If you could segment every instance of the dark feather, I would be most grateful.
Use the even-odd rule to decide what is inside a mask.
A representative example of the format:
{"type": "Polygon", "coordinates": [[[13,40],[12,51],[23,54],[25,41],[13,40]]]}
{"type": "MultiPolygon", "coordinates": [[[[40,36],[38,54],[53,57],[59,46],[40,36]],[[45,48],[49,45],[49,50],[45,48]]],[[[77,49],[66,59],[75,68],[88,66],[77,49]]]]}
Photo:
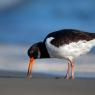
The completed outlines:
{"type": "Polygon", "coordinates": [[[45,42],[47,38],[52,37],[56,38],[52,40],[51,43],[52,44],[58,47],[64,44],[68,44],[72,42],[78,42],[80,40],[84,40],[88,41],[94,39],[95,39],[95,33],[90,33],[78,30],[70,29],[63,29],[65,30],[61,30],[54,32],[53,32],[48,35],[47,36],[44,41],[45,42]]]}

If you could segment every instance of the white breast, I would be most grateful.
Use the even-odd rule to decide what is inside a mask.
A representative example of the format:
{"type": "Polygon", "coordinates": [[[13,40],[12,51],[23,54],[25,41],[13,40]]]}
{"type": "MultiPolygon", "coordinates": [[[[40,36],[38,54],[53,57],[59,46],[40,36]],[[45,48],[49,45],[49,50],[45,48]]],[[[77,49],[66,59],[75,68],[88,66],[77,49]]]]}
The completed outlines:
{"type": "Polygon", "coordinates": [[[55,38],[51,37],[49,38],[47,38],[45,45],[46,43],[46,47],[51,57],[60,58],[67,58],[72,59],[79,56],[83,54],[85,54],[90,51],[93,46],[95,46],[95,39],[93,40],[88,41],[84,40],[81,40],[77,42],[73,42],[68,44],[65,44],[59,47],[57,47],[51,44],[51,41],[55,38]]]}

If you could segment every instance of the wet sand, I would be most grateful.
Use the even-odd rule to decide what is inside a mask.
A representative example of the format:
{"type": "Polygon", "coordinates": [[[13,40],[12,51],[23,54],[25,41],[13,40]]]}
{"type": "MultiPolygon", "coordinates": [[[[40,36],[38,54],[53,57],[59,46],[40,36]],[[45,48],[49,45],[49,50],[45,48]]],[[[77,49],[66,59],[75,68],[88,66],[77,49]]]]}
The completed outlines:
{"type": "Polygon", "coordinates": [[[62,79],[46,78],[34,78],[30,79],[20,78],[0,78],[0,95],[95,95],[95,79],[85,79],[87,80],[83,79],[67,80],[65,80],[61,78],[62,79]]]}

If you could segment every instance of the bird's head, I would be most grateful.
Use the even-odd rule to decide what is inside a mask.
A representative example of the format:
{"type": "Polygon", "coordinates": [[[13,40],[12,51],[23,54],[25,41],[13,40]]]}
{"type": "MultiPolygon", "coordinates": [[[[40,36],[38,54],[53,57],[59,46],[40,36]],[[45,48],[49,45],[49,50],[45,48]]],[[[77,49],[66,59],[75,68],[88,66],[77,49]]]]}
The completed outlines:
{"type": "Polygon", "coordinates": [[[42,42],[40,42],[33,44],[28,50],[28,54],[29,58],[37,59],[41,57],[41,53],[40,48],[42,44],[42,42]]]}
{"type": "Polygon", "coordinates": [[[41,51],[40,51],[42,44],[43,46],[42,42],[38,42],[40,43],[36,43],[31,46],[28,50],[28,55],[30,59],[29,62],[28,70],[27,75],[27,77],[30,77],[31,76],[31,72],[33,65],[33,64],[36,58],[37,59],[41,57],[41,51]]]}

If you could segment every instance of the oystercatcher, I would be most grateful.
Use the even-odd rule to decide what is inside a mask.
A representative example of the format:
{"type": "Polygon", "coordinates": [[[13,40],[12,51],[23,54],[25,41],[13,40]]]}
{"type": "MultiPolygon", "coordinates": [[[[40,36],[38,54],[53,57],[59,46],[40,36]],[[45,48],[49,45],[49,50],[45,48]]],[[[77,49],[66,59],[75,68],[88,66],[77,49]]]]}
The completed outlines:
{"type": "Polygon", "coordinates": [[[78,30],[72,29],[64,29],[62,30],[56,31],[51,33],[47,35],[45,39],[41,42],[36,43],[30,47],[28,51],[28,55],[30,59],[29,65],[28,68],[27,77],[31,77],[33,62],[34,64],[35,59],[40,58],[65,58],[68,62],[66,77],[64,78],[69,79],[70,77],[70,66],[71,68],[71,78],[74,79],[74,69],[75,61],[74,61],[76,57],[80,56],[80,55],[88,53],[91,49],[91,48],[95,46],[95,33],[90,33],[78,30]]]}

